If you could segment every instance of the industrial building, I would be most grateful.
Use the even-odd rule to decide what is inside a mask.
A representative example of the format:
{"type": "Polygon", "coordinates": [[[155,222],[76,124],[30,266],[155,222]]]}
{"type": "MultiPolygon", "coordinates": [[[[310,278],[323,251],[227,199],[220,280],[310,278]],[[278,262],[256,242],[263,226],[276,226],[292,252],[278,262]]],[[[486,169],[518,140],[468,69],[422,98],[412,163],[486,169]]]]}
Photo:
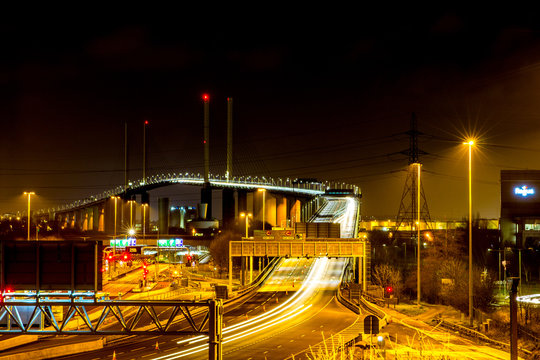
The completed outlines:
{"type": "Polygon", "coordinates": [[[501,170],[501,216],[500,221],[501,239],[504,246],[516,247],[521,249],[538,248],[540,244],[540,170],[501,170]]]}

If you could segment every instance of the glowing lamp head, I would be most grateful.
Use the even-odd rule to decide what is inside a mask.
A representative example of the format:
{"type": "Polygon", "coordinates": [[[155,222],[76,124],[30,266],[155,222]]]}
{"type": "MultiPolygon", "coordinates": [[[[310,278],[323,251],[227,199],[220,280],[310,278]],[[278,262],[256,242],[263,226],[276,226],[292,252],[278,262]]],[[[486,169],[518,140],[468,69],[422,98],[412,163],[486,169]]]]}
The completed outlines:
{"type": "Polygon", "coordinates": [[[145,120],[144,123],[146,125],[150,124],[149,123],[148,120],[145,120]]]}
{"type": "Polygon", "coordinates": [[[204,102],[209,101],[209,95],[205,93],[205,94],[202,95],[202,98],[204,102]]]}
{"type": "Polygon", "coordinates": [[[136,234],[136,230],[132,228],[128,230],[128,235],[132,236],[136,234]]]}
{"type": "Polygon", "coordinates": [[[463,142],[464,145],[468,145],[471,146],[475,145],[475,141],[474,140],[471,140],[463,142]]]}

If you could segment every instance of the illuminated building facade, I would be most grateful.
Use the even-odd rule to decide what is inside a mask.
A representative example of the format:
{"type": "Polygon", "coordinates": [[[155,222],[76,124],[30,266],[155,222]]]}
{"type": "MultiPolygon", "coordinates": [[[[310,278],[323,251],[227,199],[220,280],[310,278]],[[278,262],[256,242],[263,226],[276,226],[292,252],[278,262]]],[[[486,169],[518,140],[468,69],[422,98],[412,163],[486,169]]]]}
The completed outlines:
{"type": "Polygon", "coordinates": [[[501,217],[500,221],[501,233],[501,240],[505,246],[515,246],[518,248],[524,248],[535,247],[540,241],[540,170],[501,170],[501,217]]]}

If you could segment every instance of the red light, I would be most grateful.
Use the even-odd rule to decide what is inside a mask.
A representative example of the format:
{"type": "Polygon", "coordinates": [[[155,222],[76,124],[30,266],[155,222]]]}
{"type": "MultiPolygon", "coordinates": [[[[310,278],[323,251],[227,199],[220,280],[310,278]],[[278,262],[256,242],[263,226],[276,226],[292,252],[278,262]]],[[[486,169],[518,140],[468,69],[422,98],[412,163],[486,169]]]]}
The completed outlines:
{"type": "Polygon", "coordinates": [[[202,98],[203,98],[204,101],[208,101],[209,99],[209,95],[207,94],[203,94],[202,98]]]}
{"type": "Polygon", "coordinates": [[[206,144],[206,140],[203,140],[203,143],[206,144]]]}
{"type": "Polygon", "coordinates": [[[387,293],[392,293],[393,292],[393,288],[390,286],[389,285],[386,289],[387,293]]]}
{"type": "Polygon", "coordinates": [[[148,120],[145,120],[144,124],[147,125],[149,124],[148,120]]]}
{"type": "Polygon", "coordinates": [[[128,255],[126,254],[124,254],[124,260],[127,260],[128,259],[128,255]]]}
{"type": "Polygon", "coordinates": [[[113,255],[111,254],[109,254],[108,259],[111,260],[113,259],[113,255]]]}

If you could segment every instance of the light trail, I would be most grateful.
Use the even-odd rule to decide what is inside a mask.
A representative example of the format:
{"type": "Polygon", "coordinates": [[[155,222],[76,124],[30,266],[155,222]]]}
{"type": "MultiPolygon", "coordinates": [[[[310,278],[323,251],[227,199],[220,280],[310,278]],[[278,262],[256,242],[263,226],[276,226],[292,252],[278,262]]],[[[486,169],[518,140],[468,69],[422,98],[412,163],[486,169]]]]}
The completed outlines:
{"type": "Polygon", "coordinates": [[[540,294],[533,294],[529,295],[526,295],[517,297],[517,301],[520,302],[535,306],[540,306],[540,294]]]}
{"type": "MultiPolygon", "coordinates": [[[[299,290],[295,294],[282,304],[264,314],[262,314],[223,329],[223,344],[230,343],[278,325],[290,320],[298,316],[311,308],[312,304],[307,304],[308,301],[318,289],[323,280],[329,261],[327,258],[318,258],[315,262],[299,290]],[[264,324],[258,324],[264,321],[267,321],[264,324]],[[248,330],[244,328],[251,326],[248,330]],[[252,326],[256,324],[260,325],[252,326]]],[[[174,353],[154,358],[153,360],[166,360],[181,358],[197,353],[208,350],[208,346],[206,343],[174,353]]],[[[208,336],[198,336],[189,339],[178,341],[177,344],[186,343],[193,345],[207,340],[208,336]]]]}

